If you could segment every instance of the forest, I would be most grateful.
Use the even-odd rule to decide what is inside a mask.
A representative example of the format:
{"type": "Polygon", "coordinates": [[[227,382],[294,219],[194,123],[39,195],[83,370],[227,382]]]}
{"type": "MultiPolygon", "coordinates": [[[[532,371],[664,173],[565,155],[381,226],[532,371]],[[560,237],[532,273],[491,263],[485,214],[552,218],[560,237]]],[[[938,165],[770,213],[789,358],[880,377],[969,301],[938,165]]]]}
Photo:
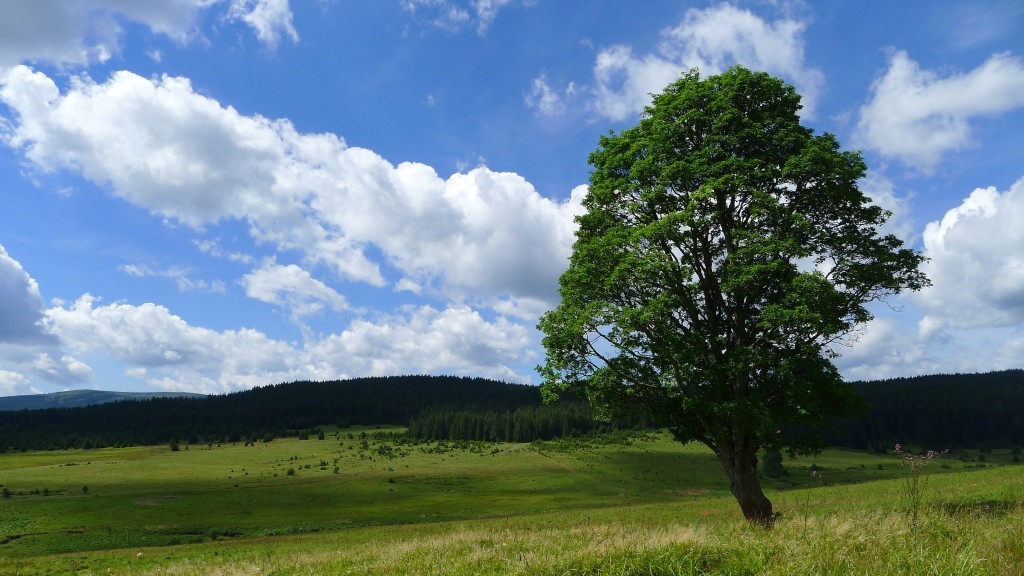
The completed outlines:
{"type": "MultiPolygon", "coordinates": [[[[597,422],[588,403],[570,395],[553,404],[543,404],[539,388],[478,378],[442,376],[396,376],[320,382],[296,382],[265,386],[229,394],[200,397],[129,400],[81,407],[32,410],[0,411],[0,451],[45,450],[167,444],[188,445],[233,442],[267,442],[279,437],[315,434],[323,427],[405,425],[414,438],[523,442],[584,435],[619,428],[659,427],[659,422],[639,415],[627,421],[597,422]]],[[[953,374],[850,383],[865,405],[857,416],[835,421],[827,437],[830,445],[886,452],[897,442],[929,448],[1006,448],[1024,445],[1024,370],[1014,370],[981,374],[953,374]]]]}

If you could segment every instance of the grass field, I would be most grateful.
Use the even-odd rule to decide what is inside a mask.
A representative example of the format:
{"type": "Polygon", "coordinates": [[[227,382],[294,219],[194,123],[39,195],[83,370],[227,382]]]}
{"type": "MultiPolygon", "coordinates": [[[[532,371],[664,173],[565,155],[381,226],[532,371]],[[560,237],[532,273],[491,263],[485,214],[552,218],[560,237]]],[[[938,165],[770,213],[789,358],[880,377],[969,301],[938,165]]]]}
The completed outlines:
{"type": "Polygon", "coordinates": [[[717,462],[705,447],[677,445],[663,434],[601,442],[566,441],[528,444],[439,443],[405,444],[372,430],[330,430],[323,440],[279,439],[268,443],[189,446],[173,452],[168,446],[0,455],[0,485],[10,496],[0,499],[0,573],[5,574],[940,574],[1024,574],[1024,467],[1010,464],[1009,452],[955,454],[929,465],[923,508],[916,523],[906,509],[898,460],[890,456],[831,450],[814,459],[786,460],[787,477],[763,482],[781,517],[770,532],[744,524],[717,462]]]}

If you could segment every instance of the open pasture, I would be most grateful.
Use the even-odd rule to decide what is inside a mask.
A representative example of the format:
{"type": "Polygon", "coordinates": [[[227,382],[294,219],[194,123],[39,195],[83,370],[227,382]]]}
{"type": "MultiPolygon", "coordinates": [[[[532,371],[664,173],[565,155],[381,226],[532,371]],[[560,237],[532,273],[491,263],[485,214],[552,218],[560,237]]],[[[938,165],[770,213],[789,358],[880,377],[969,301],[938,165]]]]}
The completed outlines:
{"type": "Polygon", "coordinates": [[[924,512],[916,525],[904,511],[898,460],[890,456],[831,450],[814,459],[786,460],[787,476],[764,483],[781,517],[771,532],[745,526],[716,459],[703,447],[674,444],[665,434],[526,444],[412,443],[378,430],[328,430],[323,439],[278,439],[267,443],[182,446],[178,452],[167,446],[0,455],[0,483],[11,495],[0,500],[0,573],[260,574],[423,574],[427,573],[610,574],[782,574],[831,573],[1012,574],[1024,571],[1024,468],[1012,465],[1010,452],[954,454],[929,465],[924,512]]]}

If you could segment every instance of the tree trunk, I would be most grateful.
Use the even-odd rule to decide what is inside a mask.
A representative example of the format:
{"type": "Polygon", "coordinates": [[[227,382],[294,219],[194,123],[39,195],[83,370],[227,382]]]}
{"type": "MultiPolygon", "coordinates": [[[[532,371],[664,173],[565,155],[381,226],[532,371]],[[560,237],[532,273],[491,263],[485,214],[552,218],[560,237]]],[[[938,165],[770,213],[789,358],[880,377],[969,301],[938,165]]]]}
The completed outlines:
{"type": "Polygon", "coordinates": [[[757,473],[757,463],[756,452],[749,453],[729,454],[724,451],[719,451],[718,457],[730,479],[730,489],[740,506],[745,518],[749,521],[766,527],[770,527],[774,519],[772,502],[762,492],[757,473]]]}

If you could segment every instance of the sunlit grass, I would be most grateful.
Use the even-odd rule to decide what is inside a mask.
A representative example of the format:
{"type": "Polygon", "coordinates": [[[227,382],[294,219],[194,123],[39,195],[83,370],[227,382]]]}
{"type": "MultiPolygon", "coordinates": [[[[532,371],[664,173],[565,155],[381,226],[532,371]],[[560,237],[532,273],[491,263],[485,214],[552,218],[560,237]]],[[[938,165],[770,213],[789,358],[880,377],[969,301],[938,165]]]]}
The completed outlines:
{"type": "Polygon", "coordinates": [[[781,516],[771,531],[751,527],[742,520],[713,456],[704,447],[676,445],[663,435],[622,444],[428,445],[399,447],[386,440],[348,438],[345,431],[322,441],[285,439],[258,445],[193,446],[176,453],[164,447],[0,455],[0,483],[14,493],[0,503],[0,573],[48,574],[267,574],[1024,574],[1024,467],[1006,465],[1010,454],[990,454],[983,470],[970,457],[933,467],[917,524],[901,508],[897,461],[891,456],[831,450],[814,459],[786,460],[788,475],[765,485],[781,516]],[[391,445],[395,453],[386,458],[381,445],[391,445]],[[30,493],[47,487],[50,496],[30,493]],[[811,463],[821,472],[810,476],[811,463]]]}

